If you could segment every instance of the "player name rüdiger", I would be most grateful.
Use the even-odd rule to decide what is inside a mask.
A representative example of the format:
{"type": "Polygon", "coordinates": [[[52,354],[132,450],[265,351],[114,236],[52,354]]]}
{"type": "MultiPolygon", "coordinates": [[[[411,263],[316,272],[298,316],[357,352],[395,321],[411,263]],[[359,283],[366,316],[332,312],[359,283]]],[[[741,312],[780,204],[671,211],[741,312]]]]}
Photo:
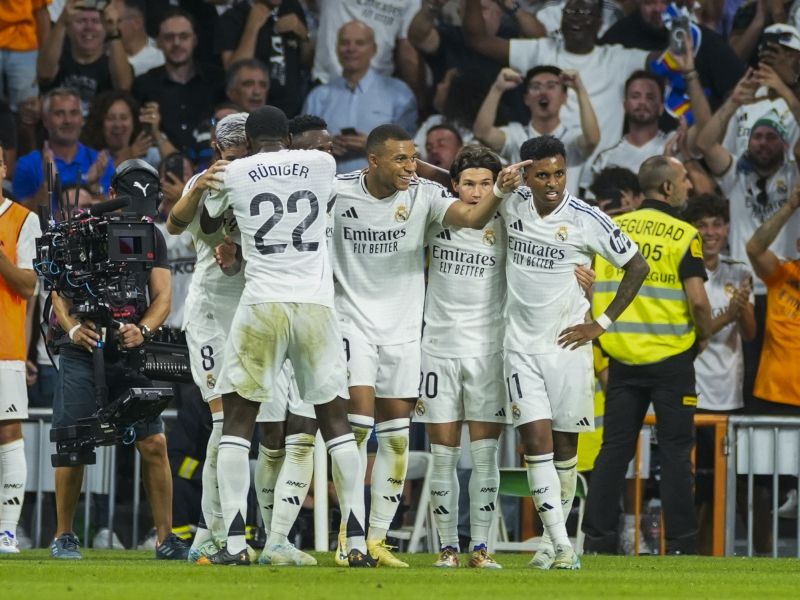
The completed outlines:
{"type": "Polygon", "coordinates": [[[261,179],[270,177],[293,176],[307,179],[309,172],[308,166],[295,163],[291,164],[279,165],[269,165],[259,164],[247,174],[253,182],[259,181],[261,179]]]}

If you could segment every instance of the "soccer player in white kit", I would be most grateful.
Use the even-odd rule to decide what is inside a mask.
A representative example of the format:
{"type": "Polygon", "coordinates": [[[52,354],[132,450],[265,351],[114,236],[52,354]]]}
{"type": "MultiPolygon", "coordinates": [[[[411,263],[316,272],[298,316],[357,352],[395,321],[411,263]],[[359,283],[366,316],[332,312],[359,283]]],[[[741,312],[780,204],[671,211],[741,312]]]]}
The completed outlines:
{"type": "Polygon", "coordinates": [[[239,239],[230,211],[216,219],[211,219],[204,207],[208,192],[218,189],[226,164],[247,154],[245,131],[246,113],[235,113],[224,118],[217,124],[214,151],[217,161],[207,170],[187,181],[182,198],[175,204],[167,220],[167,231],[173,235],[180,235],[186,228],[190,231],[198,257],[185,303],[183,327],[186,333],[193,379],[211,410],[213,423],[202,474],[201,520],[187,559],[192,562],[218,551],[214,536],[224,542],[225,535],[217,485],[217,457],[223,422],[222,401],[217,387],[223,362],[225,344],[235,310],[244,288],[244,274],[227,276],[216,266],[215,249],[227,236],[239,239]]]}
{"type": "MultiPolygon", "coordinates": [[[[483,228],[496,213],[501,195],[515,188],[520,180],[518,168],[509,167],[501,173],[493,192],[474,205],[451,198],[442,186],[423,179],[415,179],[417,154],[411,136],[398,125],[382,125],[372,131],[367,140],[368,170],[337,177],[335,185],[336,202],[330,210],[331,246],[336,284],[336,309],[341,325],[347,359],[350,421],[357,438],[362,460],[360,476],[363,481],[366,467],[366,443],[377,417],[378,450],[372,473],[372,502],[367,543],[370,554],[378,560],[380,566],[405,567],[409,565],[394,557],[385,543],[386,535],[400,501],[407,468],[410,412],[419,395],[420,351],[424,295],[423,249],[426,231],[432,226],[483,228]]],[[[337,564],[343,564],[344,553],[337,552],[337,564]]]]}
{"type": "Polygon", "coordinates": [[[521,437],[533,500],[546,532],[530,566],[534,568],[579,569],[581,564],[569,541],[565,526],[575,493],[578,432],[594,430],[594,385],[591,341],[601,335],[632,301],[650,269],[637,248],[605,214],[565,191],[566,172],[564,144],[549,134],[526,141],[521,148],[519,157],[531,161],[522,174],[528,187],[521,187],[504,199],[500,207],[507,233],[507,288],[505,350],[505,372],[513,422],[521,437]],[[589,303],[574,276],[575,266],[589,264],[597,253],[626,273],[608,310],[597,321],[585,322],[589,303]]]}
{"type": "Polygon", "coordinates": [[[227,165],[219,190],[210,194],[205,204],[210,217],[217,217],[231,206],[242,236],[242,254],[245,264],[245,288],[230,329],[220,385],[225,416],[218,458],[220,500],[228,539],[226,548],[199,560],[197,564],[246,565],[250,563],[245,544],[245,518],[250,477],[247,455],[260,403],[272,401],[280,391],[279,375],[287,358],[292,362],[300,396],[313,406],[333,464],[333,477],[347,529],[348,560],[351,567],[371,567],[377,564],[367,553],[364,537],[363,481],[352,467],[360,460],[354,436],[348,422],[346,401],[336,395],[346,394],[346,368],[341,346],[341,335],[334,311],[332,270],[325,246],[325,207],[331,196],[336,163],[330,155],[316,151],[289,151],[288,121],[282,111],[268,105],[252,112],[245,123],[249,149],[256,153],[227,165]]]}

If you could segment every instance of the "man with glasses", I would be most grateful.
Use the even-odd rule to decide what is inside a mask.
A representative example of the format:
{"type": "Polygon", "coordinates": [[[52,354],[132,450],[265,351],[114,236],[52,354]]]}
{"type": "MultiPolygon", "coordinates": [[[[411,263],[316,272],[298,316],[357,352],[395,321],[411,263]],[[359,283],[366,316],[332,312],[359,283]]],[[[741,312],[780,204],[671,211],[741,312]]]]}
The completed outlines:
{"type": "Polygon", "coordinates": [[[224,86],[225,80],[222,71],[206,65],[201,66],[194,61],[193,54],[198,44],[193,17],[180,9],[168,13],[160,23],[157,44],[164,54],[165,64],[137,77],[134,82],[134,95],[143,105],[148,102],[157,102],[161,109],[163,132],[178,150],[195,157],[199,147],[207,148],[207,129],[199,127],[212,116],[216,105],[225,100],[224,86]]]}
{"type": "Polygon", "coordinates": [[[121,41],[129,62],[133,68],[135,76],[142,75],[151,69],[162,66],[165,62],[164,55],[157,45],[156,40],[148,36],[145,27],[146,6],[143,0],[113,0],[116,10],[116,26],[121,37],[121,41]]]}

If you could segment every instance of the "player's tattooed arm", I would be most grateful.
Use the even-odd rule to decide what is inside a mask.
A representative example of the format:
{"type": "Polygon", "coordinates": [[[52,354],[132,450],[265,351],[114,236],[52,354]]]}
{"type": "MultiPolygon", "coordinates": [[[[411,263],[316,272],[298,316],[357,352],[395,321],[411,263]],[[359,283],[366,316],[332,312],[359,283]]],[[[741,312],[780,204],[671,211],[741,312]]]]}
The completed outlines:
{"type": "MultiPolygon", "coordinates": [[[[650,268],[642,254],[638,252],[623,266],[624,274],[614,298],[605,311],[605,315],[613,321],[618,318],[634,299],[649,272],[650,268]]],[[[559,346],[573,350],[597,338],[606,330],[595,319],[594,321],[567,328],[560,333],[559,346]]]]}
{"type": "MultiPolygon", "coordinates": [[[[223,173],[229,161],[221,160],[215,163],[201,175],[197,178],[192,188],[181,197],[171,210],[167,222],[167,230],[171,235],[180,235],[193,220],[203,194],[207,191],[215,191],[220,189],[220,184],[223,180],[223,173]]],[[[214,229],[209,231],[203,228],[204,233],[212,233],[218,229],[219,225],[214,229]]]]}
{"type": "Polygon", "coordinates": [[[225,236],[224,243],[219,246],[215,249],[215,256],[217,262],[224,274],[231,276],[235,275],[241,271],[243,260],[242,249],[240,245],[234,243],[230,236],[225,236]]]}
{"type": "Polygon", "coordinates": [[[503,199],[521,184],[521,169],[532,163],[531,159],[504,168],[499,174],[493,190],[475,204],[459,201],[452,203],[445,214],[444,223],[446,227],[453,226],[477,229],[482,229],[492,218],[496,213],[503,199]]]}

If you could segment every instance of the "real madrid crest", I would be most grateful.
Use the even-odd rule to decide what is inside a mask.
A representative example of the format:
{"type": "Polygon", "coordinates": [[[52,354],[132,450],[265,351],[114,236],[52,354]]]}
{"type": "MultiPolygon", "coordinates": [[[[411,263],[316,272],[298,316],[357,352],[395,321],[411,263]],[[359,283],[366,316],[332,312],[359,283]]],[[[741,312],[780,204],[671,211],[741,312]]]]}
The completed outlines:
{"type": "Polygon", "coordinates": [[[399,222],[404,222],[408,220],[409,214],[404,205],[400,205],[397,209],[395,216],[395,220],[399,222]]]}
{"type": "Polygon", "coordinates": [[[415,412],[418,416],[423,417],[426,411],[423,400],[418,400],[415,408],[415,412]]]}
{"type": "Polygon", "coordinates": [[[512,404],[512,415],[515,420],[519,420],[521,417],[521,412],[519,408],[516,404],[512,404]]]}
{"type": "Polygon", "coordinates": [[[566,242],[568,239],[568,230],[566,226],[560,226],[555,235],[556,241],[562,242],[566,242]]]}
{"type": "Polygon", "coordinates": [[[206,384],[209,389],[214,389],[215,385],[216,385],[216,381],[215,377],[211,374],[209,373],[207,376],[207,380],[206,384]]]}
{"type": "Polygon", "coordinates": [[[783,194],[787,192],[788,190],[787,186],[784,180],[778,180],[776,183],[776,189],[779,194],[783,194]]]}
{"type": "Polygon", "coordinates": [[[736,287],[731,283],[727,283],[725,286],[725,290],[724,290],[727,297],[732,298],[734,295],[736,291],[736,287]]]}
{"type": "Polygon", "coordinates": [[[483,237],[483,243],[487,245],[487,246],[491,246],[495,245],[496,241],[494,230],[490,229],[487,229],[483,237]]]}

